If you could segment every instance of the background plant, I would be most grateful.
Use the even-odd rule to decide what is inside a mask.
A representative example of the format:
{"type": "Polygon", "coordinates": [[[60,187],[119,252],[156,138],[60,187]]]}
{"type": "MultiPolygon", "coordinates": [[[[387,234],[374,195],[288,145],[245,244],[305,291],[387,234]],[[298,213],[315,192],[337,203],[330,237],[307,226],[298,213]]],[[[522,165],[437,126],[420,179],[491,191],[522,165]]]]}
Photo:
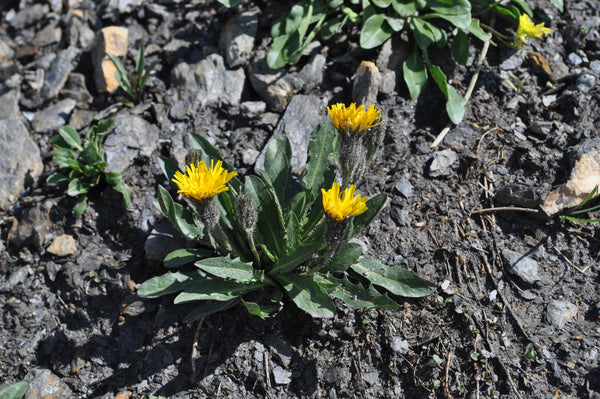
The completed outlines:
{"type": "Polygon", "coordinates": [[[0,399],[21,399],[25,394],[29,386],[28,381],[21,381],[1,390],[0,391],[0,399]]]}
{"type": "Polygon", "coordinates": [[[133,74],[129,74],[120,59],[107,52],[106,54],[114,65],[116,69],[115,78],[128,97],[129,98],[120,97],[118,100],[123,104],[131,108],[143,100],[144,88],[152,70],[157,66],[158,62],[157,60],[146,66],[145,63],[145,54],[144,47],[141,46],[135,61],[134,72],[133,74]]]}
{"type": "MultiPolygon", "coordinates": [[[[532,11],[524,0],[510,0],[504,1],[482,0],[304,0],[294,4],[289,11],[276,20],[271,29],[272,43],[267,58],[268,65],[274,70],[298,62],[307,46],[318,36],[323,40],[328,40],[341,31],[345,26],[356,25],[360,28],[359,44],[363,49],[372,49],[378,47],[394,35],[401,37],[403,31],[407,31],[412,51],[403,64],[403,78],[412,99],[418,98],[429,81],[433,81],[446,99],[446,112],[452,122],[457,125],[464,117],[466,101],[449,82],[444,71],[431,60],[429,53],[433,47],[450,48],[454,61],[462,66],[469,63],[469,42],[471,36],[483,42],[489,41],[498,31],[481,24],[498,15],[516,29],[522,12],[532,16],[532,11]]],[[[562,11],[564,0],[550,0],[562,11]]],[[[226,6],[238,5],[239,1],[224,1],[219,2],[226,6]]],[[[504,39],[505,35],[497,34],[497,38],[512,46],[509,40],[504,39]]]]}
{"type": "Polygon", "coordinates": [[[74,197],[79,197],[74,207],[74,212],[77,217],[83,213],[87,202],[86,194],[93,188],[104,182],[108,183],[118,192],[122,194],[124,207],[128,206],[131,200],[131,193],[129,187],[124,183],[122,175],[117,172],[104,172],[107,164],[102,146],[107,132],[113,124],[115,120],[109,119],[100,121],[89,129],[86,135],[85,144],[81,144],[79,135],[75,129],[66,125],[58,129],[59,135],[51,138],[50,142],[55,148],[52,160],[64,171],[51,174],[46,180],[47,184],[60,184],[67,183],[67,195],[74,197]]]}
{"type": "MultiPolygon", "coordinates": [[[[298,307],[314,317],[333,317],[335,313],[334,297],[350,308],[362,309],[398,307],[388,294],[416,297],[428,295],[436,289],[434,284],[399,266],[389,267],[374,259],[361,259],[362,246],[348,241],[363,231],[378,214],[387,199],[383,193],[366,200],[367,211],[338,224],[336,245],[329,245],[331,231],[324,213],[321,188],[331,188],[335,178],[335,166],[327,161],[338,154],[340,143],[339,133],[329,121],[318,127],[313,134],[309,147],[309,161],[303,176],[294,176],[291,171],[291,147],[288,140],[273,140],[266,150],[264,170],[257,175],[246,175],[243,182],[236,176],[229,179],[229,190],[221,193],[212,199],[217,206],[219,221],[217,227],[222,240],[212,240],[198,208],[207,205],[190,202],[186,207],[174,201],[166,188],[159,187],[158,208],[188,241],[186,247],[170,253],[164,260],[165,267],[183,269],[152,278],[139,286],[138,295],[145,297],[156,297],[177,292],[175,303],[203,301],[183,319],[188,322],[241,303],[251,314],[264,318],[278,309],[286,296],[298,307]]],[[[222,161],[226,169],[231,170],[216,149],[200,136],[191,134],[196,150],[189,154],[186,163],[203,161],[207,165],[216,160],[222,161]]],[[[160,164],[170,182],[178,170],[172,160],[160,158],[160,164]]]]}
{"type": "Polygon", "coordinates": [[[563,223],[567,221],[582,223],[600,223],[600,219],[587,219],[578,217],[577,215],[584,214],[600,209],[600,204],[593,206],[585,207],[588,202],[593,199],[598,191],[598,185],[596,185],[592,191],[580,204],[575,207],[570,209],[563,213],[560,217],[560,222],[563,223]]]}

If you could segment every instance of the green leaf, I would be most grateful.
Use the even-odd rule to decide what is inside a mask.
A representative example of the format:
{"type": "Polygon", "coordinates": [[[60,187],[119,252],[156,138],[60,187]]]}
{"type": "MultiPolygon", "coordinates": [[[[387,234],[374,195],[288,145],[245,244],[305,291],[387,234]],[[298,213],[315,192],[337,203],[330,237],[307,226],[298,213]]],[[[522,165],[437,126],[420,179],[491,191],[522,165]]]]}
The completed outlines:
{"type": "Polygon", "coordinates": [[[417,18],[411,19],[409,24],[416,42],[421,49],[426,49],[433,43],[437,43],[443,41],[445,37],[441,30],[432,24],[427,21],[417,18]]]}
{"type": "Polygon", "coordinates": [[[243,262],[238,258],[232,259],[228,256],[226,257],[216,257],[204,259],[195,262],[195,266],[212,275],[224,279],[231,279],[240,282],[252,282],[259,281],[258,271],[253,268],[252,263],[248,262],[243,262]]]}
{"type": "Polygon", "coordinates": [[[427,16],[442,18],[450,22],[459,28],[467,29],[471,23],[471,3],[467,0],[428,0],[427,5],[434,13],[427,16]]]}
{"type": "Polygon", "coordinates": [[[66,125],[59,127],[58,132],[61,138],[72,148],[82,151],[83,149],[80,143],[80,139],[78,134],[76,130],[69,126],[66,125]]]}
{"type": "MultiPolygon", "coordinates": [[[[533,17],[533,13],[531,9],[524,0],[511,0],[511,1],[519,6],[529,17],[533,17]]],[[[563,11],[561,10],[560,10],[561,12],[563,11]]]]}
{"type": "Polygon", "coordinates": [[[399,32],[404,28],[405,24],[405,19],[401,18],[386,16],[386,20],[388,24],[394,32],[399,32]]]}
{"type": "Polygon", "coordinates": [[[419,59],[417,47],[415,48],[411,55],[404,61],[403,66],[404,81],[406,82],[410,95],[413,100],[419,97],[419,96],[426,84],[428,75],[425,64],[419,59]]]}
{"type": "Polygon", "coordinates": [[[289,186],[292,175],[292,168],[291,164],[292,152],[288,137],[284,139],[275,139],[270,142],[266,149],[264,163],[264,171],[275,191],[280,204],[285,207],[287,203],[286,191],[289,186]]]}
{"type": "Polygon", "coordinates": [[[208,248],[192,248],[186,249],[182,248],[171,252],[164,258],[163,263],[165,267],[170,268],[175,268],[189,264],[194,262],[198,259],[213,255],[214,251],[208,248]]]}
{"type": "Polygon", "coordinates": [[[115,172],[106,172],[105,177],[108,184],[112,186],[114,190],[122,194],[123,200],[123,205],[126,207],[130,205],[131,199],[131,191],[128,185],[124,181],[121,173],[115,172]]]}
{"type": "Polygon", "coordinates": [[[219,3],[227,7],[233,7],[239,5],[241,2],[241,0],[217,0],[219,3]]]}
{"type": "Polygon", "coordinates": [[[372,3],[376,6],[382,8],[387,8],[392,2],[392,0],[371,0],[372,3]]]}
{"type": "Polygon", "coordinates": [[[58,173],[54,173],[49,176],[48,177],[46,181],[47,184],[59,184],[68,181],[68,178],[64,175],[60,173],[56,172],[58,173]]]}
{"type": "Polygon", "coordinates": [[[326,175],[328,171],[333,178],[328,160],[330,154],[339,151],[339,134],[333,125],[330,120],[319,125],[312,134],[308,148],[308,161],[306,167],[306,173],[302,179],[303,184],[309,189],[314,199],[318,196],[322,187],[327,179],[326,175]]]}
{"type": "Polygon", "coordinates": [[[205,274],[199,270],[190,273],[174,272],[168,272],[160,276],[157,276],[147,280],[138,287],[137,293],[140,297],[149,298],[154,298],[169,294],[175,293],[185,289],[196,283],[196,280],[205,278],[205,274]]]}
{"type": "Polygon", "coordinates": [[[186,323],[190,323],[197,320],[209,315],[215,313],[231,308],[238,303],[238,298],[235,298],[228,301],[209,301],[202,304],[198,306],[184,317],[183,321],[186,323]]]}
{"type": "Polygon", "coordinates": [[[480,40],[484,42],[490,40],[492,36],[491,33],[486,32],[480,27],[480,23],[479,19],[477,19],[473,18],[470,25],[468,29],[468,31],[480,40]]]}
{"type": "Polygon", "coordinates": [[[342,280],[332,279],[333,281],[337,280],[340,284],[331,294],[332,297],[342,300],[347,307],[355,309],[373,309],[377,308],[382,309],[394,309],[398,307],[398,304],[388,297],[387,294],[382,294],[379,292],[371,285],[366,288],[359,283],[353,284],[345,274],[342,280]]]}
{"type": "Polygon", "coordinates": [[[344,14],[338,14],[324,22],[320,34],[321,38],[326,41],[330,39],[335,35],[340,33],[343,27],[346,23],[348,19],[348,16],[344,14]]]}
{"type": "Polygon", "coordinates": [[[432,77],[446,98],[447,99],[446,108],[447,113],[451,121],[455,124],[459,124],[462,120],[464,116],[466,102],[456,91],[453,86],[447,83],[446,76],[443,72],[440,67],[429,63],[429,71],[432,77]]]}
{"type": "Polygon", "coordinates": [[[78,178],[74,178],[76,179],[71,180],[68,186],[67,191],[67,195],[72,196],[76,196],[87,193],[91,187],[90,183],[84,181],[78,178]]]}
{"type": "Polygon", "coordinates": [[[115,78],[123,90],[129,95],[133,98],[134,95],[131,84],[129,79],[129,75],[120,59],[111,54],[106,51],[106,54],[116,68],[115,74],[115,78]]]}
{"type": "Polygon", "coordinates": [[[309,276],[301,276],[293,273],[285,275],[280,275],[274,276],[281,284],[292,300],[299,308],[309,313],[312,317],[321,318],[330,318],[334,316],[336,311],[334,303],[322,288],[309,276]]]}
{"type": "Polygon", "coordinates": [[[177,163],[173,160],[169,158],[162,156],[158,156],[158,163],[163,173],[171,184],[174,185],[176,184],[171,180],[174,178],[175,172],[179,170],[177,163]]]}
{"type": "Polygon", "coordinates": [[[173,225],[185,238],[192,240],[200,240],[204,234],[203,229],[196,224],[194,217],[189,211],[185,210],[181,204],[174,202],[168,191],[161,186],[157,187],[159,192],[158,201],[159,209],[169,220],[173,225]]]}
{"type": "Polygon", "coordinates": [[[61,168],[68,168],[79,171],[81,172],[81,168],[77,160],[75,153],[71,149],[67,148],[59,148],[54,151],[53,157],[53,161],[61,168]]]}
{"type": "Polygon", "coordinates": [[[29,384],[27,381],[23,380],[1,390],[0,393],[0,399],[21,399],[25,394],[29,386],[29,384]]]}
{"type": "Polygon", "coordinates": [[[436,289],[436,284],[422,278],[415,273],[399,266],[393,266],[389,267],[374,259],[364,259],[353,265],[352,269],[361,276],[376,285],[384,288],[394,295],[416,298],[426,296],[432,294],[436,289]]]}
{"type": "Polygon", "coordinates": [[[238,297],[249,292],[254,291],[267,285],[262,282],[256,281],[249,283],[243,283],[233,280],[225,280],[218,278],[216,279],[207,277],[196,281],[192,285],[187,288],[174,299],[175,304],[201,300],[205,300],[228,301],[238,297]]]}
{"type": "Polygon", "coordinates": [[[418,1],[410,1],[392,0],[392,6],[396,13],[402,17],[406,18],[412,16],[416,14],[418,7],[418,1]]]}
{"type": "Polygon", "coordinates": [[[282,216],[278,208],[275,197],[261,179],[256,176],[246,176],[245,187],[245,192],[252,196],[258,208],[258,217],[257,228],[265,239],[264,243],[270,251],[278,257],[284,254],[285,242],[285,228],[283,224],[282,216]]]}
{"type": "Polygon", "coordinates": [[[387,17],[383,14],[374,14],[365,21],[362,27],[359,41],[362,48],[367,49],[371,49],[379,46],[392,36],[393,30],[387,22],[387,17]]]}
{"type": "Polygon", "coordinates": [[[332,258],[328,266],[323,269],[323,272],[329,272],[333,273],[338,272],[343,272],[347,270],[351,265],[355,263],[362,254],[362,247],[360,244],[348,242],[341,245],[337,251],[332,258]]]}
{"type": "Polygon", "coordinates": [[[77,218],[81,216],[85,209],[87,203],[87,199],[85,196],[81,196],[76,202],[73,209],[74,216],[77,218]]]}
{"type": "Polygon", "coordinates": [[[315,254],[324,244],[321,242],[312,242],[307,244],[301,245],[291,250],[291,252],[283,256],[273,265],[268,273],[271,277],[280,274],[284,274],[291,271],[311,259],[313,254],[315,254]]]}
{"type": "Polygon", "coordinates": [[[249,314],[260,317],[263,320],[270,316],[274,311],[276,311],[279,306],[277,305],[262,305],[262,306],[257,303],[253,302],[248,302],[241,299],[242,304],[243,304],[249,313],[249,314]]]}
{"type": "Polygon", "coordinates": [[[351,228],[351,237],[355,236],[365,229],[377,216],[385,204],[387,199],[386,194],[381,193],[367,200],[366,205],[368,209],[363,213],[351,219],[352,223],[351,228]]]}
{"type": "Polygon", "coordinates": [[[550,0],[550,3],[556,7],[561,13],[564,12],[564,0],[550,0]]]}
{"type": "MultiPolygon", "coordinates": [[[[204,152],[205,156],[204,161],[207,165],[207,167],[210,167],[210,160],[213,159],[216,161],[221,160],[222,162],[222,166],[229,171],[236,170],[230,164],[225,161],[219,151],[213,146],[203,137],[195,133],[191,133],[190,136],[192,140],[192,144],[195,149],[200,149],[204,152]]],[[[243,185],[237,176],[234,176],[229,182],[228,184],[231,190],[236,194],[241,192],[243,185]]]]}
{"type": "Polygon", "coordinates": [[[469,58],[469,40],[467,35],[459,28],[454,39],[451,44],[451,49],[453,56],[457,63],[463,65],[467,65],[469,58]]]}

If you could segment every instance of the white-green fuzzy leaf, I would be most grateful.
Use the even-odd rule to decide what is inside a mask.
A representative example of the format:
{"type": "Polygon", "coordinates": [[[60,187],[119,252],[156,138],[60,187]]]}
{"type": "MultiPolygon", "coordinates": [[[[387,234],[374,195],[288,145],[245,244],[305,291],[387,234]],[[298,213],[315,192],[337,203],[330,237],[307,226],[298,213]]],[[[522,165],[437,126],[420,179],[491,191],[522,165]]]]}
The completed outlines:
{"type": "Polygon", "coordinates": [[[138,287],[137,293],[140,297],[151,298],[159,297],[163,295],[169,294],[181,291],[193,284],[195,279],[201,279],[205,276],[203,272],[199,271],[196,271],[191,273],[169,272],[159,276],[154,277],[146,281],[138,287]]]}
{"type": "Polygon", "coordinates": [[[171,252],[164,258],[163,263],[165,267],[170,268],[175,268],[186,265],[192,263],[198,259],[210,256],[215,252],[211,249],[207,248],[192,248],[186,249],[182,248],[171,252]]]}
{"type": "Polygon", "coordinates": [[[432,294],[436,289],[436,284],[422,278],[415,273],[399,266],[388,266],[374,259],[364,259],[352,266],[353,270],[373,284],[381,287],[387,290],[392,294],[406,297],[422,297],[432,294]]]}
{"type": "Polygon", "coordinates": [[[232,259],[228,256],[226,257],[216,257],[204,259],[195,262],[195,266],[214,276],[225,279],[230,279],[242,282],[250,282],[257,281],[257,272],[249,262],[243,262],[238,258],[232,259]]]}
{"type": "Polygon", "coordinates": [[[238,297],[249,292],[254,291],[265,286],[265,283],[259,282],[243,283],[233,280],[225,280],[218,278],[210,278],[208,277],[197,280],[174,299],[174,304],[203,300],[228,301],[238,297]]]}
{"type": "Polygon", "coordinates": [[[21,399],[25,394],[30,384],[26,381],[20,381],[0,391],[0,399],[21,399]]]}
{"type": "Polygon", "coordinates": [[[373,309],[377,308],[382,309],[393,309],[398,307],[398,304],[388,297],[387,294],[382,294],[379,292],[371,285],[366,288],[359,283],[354,284],[344,275],[343,279],[337,281],[341,284],[331,293],[331,296],[342,300],[346,306],[355,309],[373,309]]]}
{"type": "Polygon", "coordinates": [[[281,284],[292,300],[299,308],[309,313],[312,317],[321,318],[330,318],[334,316],[336,309],[332,300],[320,286],[309,276],[300,276],[290,272],[289,274],[276,276],[275,277],[281,284]]]}
{"type": "MultiPolygon", "coordinates": [[[[336,129],[330,121],[319,125],[312,133],[308,148],[308,161],[306,167],[306,174],[303,176],[302,181],[312,194],[315,199],[328,179],[327,173],[331,171],[328,159],[331,154],[339,150],[340,141],[339,134],[336,129]]],[[[333,173],[328,174],[333,178],[333,173]]]]}

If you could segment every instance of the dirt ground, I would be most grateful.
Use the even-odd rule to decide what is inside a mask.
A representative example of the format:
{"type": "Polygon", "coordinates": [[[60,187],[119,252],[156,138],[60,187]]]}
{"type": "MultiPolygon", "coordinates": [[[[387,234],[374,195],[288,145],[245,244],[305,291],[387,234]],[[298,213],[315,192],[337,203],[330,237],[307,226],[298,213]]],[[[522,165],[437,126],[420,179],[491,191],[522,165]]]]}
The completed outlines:
{"type": "MultiPolygon", "coordinates": [[[[498,45],[490,48],[462,124],[452,128],[439,147],[430,146],[447,122],[440,93],[431,85],[417,102],[409,99],[407,88],[399,84],[393,92],[379,92],[376,105],[382,109],[386,137],[361,189],[367,196],[385,192],[391,200],[360,241],[367,249],[365,256],[403,266],[438,284],[438,293],[419,300],[396,298],[401,306],[395,310],[352,311],[340,305],[334,319],[313,319],[289,305],[264,322],[239,306],[205,318],[201,325],[181,323],[189,308],[172,305],[173,296],[145,300],[136,296],[136,285],[165,271],[161,263],[147,259],[145,243],[155,225],[167,222],[153,206],[158,186],[167,183],[156,161],[159,155],[177,157],[175,131],[181,136],[194,132],[207,136],[234,167],[243,172],[253,170],[245,157],[250,149],[260,152],[275,128],[263,116],[280,118],[284,111],[271,110],[258,117],[228,107],[204,106],[184,118],[174,115],[171,72],[179,61],[196,62],[219,51],[219,36],[232,16],[256,6],[261,10],[255,44],[256,54],[269,47],[269,28],[281,5],[259,0],[230,10],[212,1],[179,1],[135,2],[120,10],[113,1],[50,2],[52,12],[20,27],[6,17],[47,2],[23,1],[0,2],[0,35],[16,53],[2,63],[2,79],[35,71],[44,56],[69,47],[73,31],[87,25],[93,31],[111,25],[129,27],[131,58],[140,44],[152,47],[149,56],[160,61],[144,104],[132,110],[116,105],[115,96],[98,93],[92,81],[89,49],[82,48],[74,72],[82,74],[93,100],[78,106],[67,121],[88,112],[81,129],[103,116],[135,115],[158,128],[159,138],[152,154],[139,156],[123,173],[134,194],[131,206],[122,209],[119,195],[106,186],[89,194],[89,205],[80,219],[70,214],[74,199],[44,181],[56,169],[48,141],[57,131],[37,132],[27,117],[69,96],[65,91],[45,101],[35,100],[25,78],[19,86],[19,112],[41,152],[44,169],[11,208],[0,212],[0,388],[24,379],[33,382],[27,397],[42,392],[60,397],[107,398],[360,398],[600,398],[600,225],[563,223],[534,212],[551,189],[563,183],[570,175],[575,149],[599,137],[600,94],[600,9],[596,0],[567,2],[564,14],[545,1],[533,2],[534,16],[552,29],[550,36],[520,52],[498,45]],[[24,48],[51,20],[64,32],[59,42],[24,48]],[[52,239],[66,233],[75,239],[77,250],[73,255],[58,256],[46,251],[52,239]],[[531,280],[511,269],[515,255],[536,270],[531,280]],[[167,45],[175,38],[189,43],[171,52],[167,45]],[[23,240],[11,240],[17,228],[31,231],[23,240]],[[78,2],[79,24],[68,7],[78,2]],[[497,211],[489,208],[514,206],[529,209],[497,211]],[[593,84],[585,85],[583,75],[594,77],[593,84]],[[448,156],[454,161],[437,168],[448,156]]],[[[307,92],[331,102],[351,102],[353,77],[361,60],[375,61],[379,52],[359,50],[356,32],[349,32],[329,47],[323,81],[307,92]]],[[[442,53],[434,57],[463,95],[475,67],[457,67],[442,53]]],[[[260,95],[246,82],[241,100],[260,101],[260,95]]],[[[477,59],[482,44],[472,41],[471,58],[477,59]]],[[[299,70],[308,61],[306,56],[288,72],[299,70]]],[[[10,91],[6,79],[1,92],[10,91]]]]}

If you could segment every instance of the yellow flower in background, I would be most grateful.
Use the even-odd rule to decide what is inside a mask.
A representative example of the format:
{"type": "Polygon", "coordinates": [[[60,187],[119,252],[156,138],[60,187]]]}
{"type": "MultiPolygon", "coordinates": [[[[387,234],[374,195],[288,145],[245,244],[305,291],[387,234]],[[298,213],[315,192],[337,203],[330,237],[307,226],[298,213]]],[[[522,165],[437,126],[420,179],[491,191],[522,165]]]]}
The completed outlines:
{"type": "Polygon", "coordinates": [[[522,46],[526,42],[528,38],[539,39],[546,35],[550,34],[551,30],[548,28],[544,27],[544,23],[537,24],[537,25],[533,23],[527,14],[521,14],[519,21],[519,25],[515,36],[515,40],[518,44],[522,46]]]}
{"type": "Polygon", "coordinates": [[[348,136],[352,134],[361,134],[366,130],[376,126],[382,123],[381,121],[377,122],[380,114],[380,110],[375,109],[375,105],[371,105],[365,112],[364,105],[360,105],[357,109],[356,103],[353,103],[348,107],[341,103],[333,105],[327,109],[333,124],[340,133],[345,136],[348,136]]]}
{"type": "Polygon", "coordinates": [[[327,191],[321,189],[323,196],[323,205],[326,215],[330,218],[338,222],[342,222],[349,216],[356,216],[362,214],[368,209],[366,205],[367,197],[362,197],[358,194],[354,195],[356,187],[353,185],[345,189],[341,197],[340,196],[340,183],[333,183],[332,188],[327,191]]]}
{"type": "Polygon", "coordinates": [[[216,195],[229,189],[226,185],[227,182],[237,175],[237,172],[229,172],[223,168],[220,159],[214,166],[214,160],[211,159],[211,165],[209,170],[203,160],[196,165],[192,164],[186,166],[187,175],[177,171],[172,180],[179,187],[179,193],[188,198],[202,202],[216,195]]]}

